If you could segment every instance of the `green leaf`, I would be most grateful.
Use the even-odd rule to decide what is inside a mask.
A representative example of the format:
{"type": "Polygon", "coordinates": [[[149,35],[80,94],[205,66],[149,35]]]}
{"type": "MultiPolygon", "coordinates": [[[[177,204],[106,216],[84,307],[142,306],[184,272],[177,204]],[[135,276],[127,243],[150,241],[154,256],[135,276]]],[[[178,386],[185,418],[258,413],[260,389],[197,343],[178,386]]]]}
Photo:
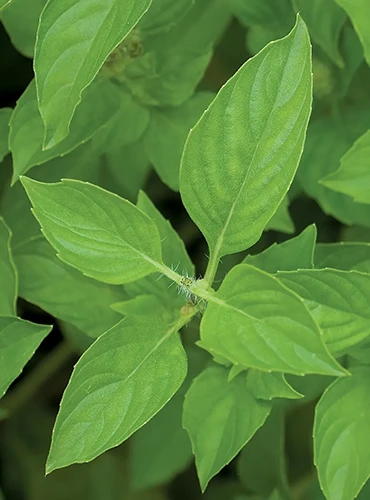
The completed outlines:
{"type": "Polygon", "coordinates": [[[147,316],[156,316],[161,318],[164,322],[168,322],[165,319],[172,319],[172,315],[168,318],[167,317],[167,309],[166,304],[164,304],[157,295],[151,294],[142,294],[136,296],[133,298],[111,304],[111,308],[116,311],[125,316],[134,316],[138,315],[147,316]]]}
{"type": "Polygon", "coordinates": [[[132,201],[136,200],[139,191],[143,186],[150,170],[150,165],[141,140],[135,142],[118,149],[114,149],[106,152],[104,157],[105,173],[108,178],[107,189],[118,189],[120,194],[132,201]]]}
{"type": "Polygon", "coordinates": [[[266,496],[272,493],[275,488],[287,492],[289,488],[286,475],[284,449],[285,444],[284,439],[284,413],[274,407],[266,421],[242,450],[238,458],[237,465],[237,473],[240,480],[244,487],[249,491],[266,496]]]}
{"type": "Polygon", "coordinates": [[[2,161],[9,151],[8,146],[9,125],[9,121],[13,111],[11,108],[1,108],[0,111],[0,162],[2,161]]]}
{"type": "Polygon", "coordinates": [[[365,58],[370,66],[370,32],[368,24],[368,20],[370,16],[370,3],[366,0],[336,0],[337,3],[347,12],[358,35],[363,46],[365,58]]]}
{"type": "Polygon", "coordinates": [[[343,194],[334,192],[321,183],[321,179],[337,169],[341,158],[355,140],[368,129],[369,121],[369,106],[366,102],[358,106],[340,107],[337,111],[340,115],[340,121],[335,115],[323,116],[312,121],[308,129],[305,147],[297,175],[297,179],[306,193],[317,200],[324,212],[335,217],[346,224],[351,225],[355,223],[364,226],[370,226],[370,207],[364,204],[356,203],[349,197],[343,194]],[[352,126],[342,126],[347,123],[352,126]]]}
{"type": "Polygon", "coordinates": [[[277,29],[283,25],[283,29],[287,29],[294,21],[294,12],[292,8],[290,0],[281,0],[277,2],[274,0],[265,0],[263,3],[258,0],[250,0],[246,2],[243,0],[232,0],[231,2],[233,10],[235,13],[246,26],[262,25],[272,27],[277,29]]]}
{"type": "Polygon", "coordinates": [[[342,270],[353,270],[368,273],[370,273],[370,243],[360,243],[338,242],[340,243],[324,244],[318,244],[315,249],[315,254],[314,259],[316,268],[334,268],[342,270]]]}
{"type": "Polygon", "coordinates": [[[156,414],[169,400],[179,388],[185,378],[187,370],[186,356],[179,337],[173,329],[167,329],[160,321],[153,318],[136,317],[123,320],[96,340],[92,346],[84,353],[75,367],[68,385],[64,393],[55,425],[51,447],[47,463],[47,473],[74,463],[81,463],[90,461],[107,450],[120,444],[156,414]]]}
{"type": "Polygon", "coordinates": [[[290,272],[278,272],[277,277],[284,285],[291,289],[301,297],[322,332],[325,343],[332,354],[337,356],[346,353],[350,347],[355,346],[370,336],[370,275],[353,271],[345,271],[330,269],[316,269],[314,270],[301,270],[290,272]]]}
{"type": "Polygon", "coordinates": [[[313,268],[313,260],[316,238],[316,229],[315,225],[310,225],[297,236],[282,243],[275,243],[259,254],[253,255],[247,255],[243,261],[246,264],[252,265],[260,269],[269,273],[275,273],[278,271],[293,271],[297,269],[309,269],[313,268]]]}
{"type": "Polygon", "coordinates": [[[4,9],[6,8],[15,0],[0,0],[0,11],[6,10],[4,9]]]}
{"type": "Polygon", "coordinates": [[[153,0],[148,13],[142,20],[140,23],[140,30],[147,35],[152,35],[162,31],[167,31],[176,26],[180,19],[187,14],[189,10],[193,7],[195,0],[176,0],[176,3],[172,0],[153,0]]]}
{"type": "MultiPolygon", "coordinates": [[[[129,64],[123,64],[123,69],[118,77],[130,90],[135,97],[142,103],[148,106],[162,107],[177,106],[182,104],[193,95],[196,87],[202,78],[207,66],[211,59],[213,47],[226,27],[230,19],[230,10],[225,0],[197,0],[194,5],[184,17],[170,30],[161,32],[154,36],[148,36],[144,33],[141,34],[141,22],[138,26],[139,43],[142,43],[143,52],[141,56],[130,59],[129,64]]],[[[179,0],[174,3],[179,4],[179,0]]]]}
{"type": "Polygon", "coordinates": [[[108,0],[102,3],[98,0],[63,0],[57,1],[49,0],[41,15],[37,36],[34,64],[37,90],[40,112],[45,125],[44,147],[48,149],[54,146],[68,135],[70,123],[83,91],[91,82],[110,53],[129,33],[150,6],[151,0],[108,0]]]}
{"type": "Polygon", "coordinates": [[[75,267],[88,276],[107,283],[120,284],[135,280],[162,269],[160,238],[154,222],[144,213],[128,201],[91,184],[67,179],[59,183],[48,184],[35,181],[28,178],[21,178],[34,209],[34,213],[42,228],[43,234],[58,252],[58,256],[66,263],[75,267]]]}
{"type": "Polygon", "coordinates": [[[321,486],[327,500],[353,500],[357,495],[370,476],[370,454],[369,437],[370,415],[368,400],[370,389],[370,370],[367,366],[353,369],[352,376],[335,381],[324,393],[316,408],[314,431],[314,443],[315,463],[317,467],[321,486]]]}
{"type": "Polygon", "coordinates": [[[32,3],[27,0],[14,0],[1,14],[1,20],[13,44],[19,52],[28,57],[32,58],[34,53],[34,47],[36,39],[36,33],[41,12],[47,0],[32,0],[32,3]]]}
{"type": "Polygon", "coordinates": [[[370,129],[365,134],[360,137],[346,153],[342,158],[339,169],[323,179],[320,183],[331,189],[347,195],[353,198],[355,202],[369,204],[370,202],[370,165],[369,161],[370,147],[370,129]]]}
{"type": "Polygon", "coordinates": [[[148,488],[167,483],[190,463],[192,456],[191,444],[188,435],[182,426],[182,416],[184,396],[182,387],[162,410],[132,436],[131,442],[132,458],[131,466],[132,474],[132,485],[135,490],[148,488]]]}
{"type": "Polygon", "coordinates": [[[42,341],[48,334],[52,328],[51,326],[41,325],[22,320],[16,317],[0,316],[0,396],[1,398],[10,385],[20,374],[26,364],[33,355],[35,351],[42,341]]]}
{"type": "MultiPolygon", "coordinates": [[[[173,284],[167,277],[153,274],[142,279],[126,285],[124,290],[135,300],[118,306],[121,312],[128,311],[141,306],[145,307],[146,313],[160,315],[165,322],[173,320],[174,312],[177,316],[178,309],[185,304],[185,296],[178,293],[178,289],[173,284]],[[161,306],[156,306],[159,302],[161,306]]],[[[138,198],[137,206],[154,221],[159,232],[162,249],[162,255],[164,264],[173,269],[178,269],[183,275],[194,276],[195,274],[194,267],[187,253],[184,243],[180,238],[169,222],[162,215],[144,192],[140,190],[138,198]]]]}
{"type": "Polygon", "coordinates": [[[241,264],[234,267],[225,278],[218,291],[209,302],[201,323],[201,340],[210,353],[222,355],[233,363],[266,371],[274,371],[298,374],[313,373],[331,375],[344,375],[342,369],[330,355],[322,341],[320,332],[300,298],[279,282],[277,278],[246,264],[241,264]]]}
{"type": "Polygon", "coordinates": [[[44,163],[58,156],[67,154],[92,137],[94,133],[106,124],[116,112],[117,103],[120,93],[117,87],[107,82],[100,82],[92,84],[85,92],[80,105],[77,109],[72,121],[70,133],[66,139],[50,149],[45,150],[42,145],[44,130],[44,126],[38,108],[34,81],[32,81],[17,103],[10,122],[10,128],[9,145],[13,155],[13,165],[14,171],[13,182],[21,175],[28,171],[32,166],[44,163]]]}
{"type": "Polygon", "coordinates": [[[0,315],[11,316],[16,314],[16,301],[18,293],[18,278],[16,268],[13,259],[10,246],[11,238],[11,233],[4,220],[0,217],[0,295],[0,315]]]}
{"type": "Polygon", "coordinates": [[[214,258],[244,250],[255,243],[283,199],[294,176],[303,147],[306,129],[310,113],[312,88],[310,47],[307,29],[299,17],[296,25],[287,37],[267,46],[256,56],[248,60],[225,85],[189,135],[184,149],[180,173],[180,191],[185,207],[206,238],[214,258]]]}
{"type": "Polygon", "coordinates": [[[253,396],[258,399],[271,400],[274,398],[301,399],[303,395],[296,391],[287,381],[282,373],[273,372],[269,373],[254,369],[249,369],[247,375],[247,387],[253,396]]]}
{"type": "Polygon", "coordinates": [[[295,229],[294,223],[290,215],[289,210],[289,201],[287,196],[285,196],[272,217],[267,223],[264,230],[274,230],[289,234],[294,233],[295,229]]]}
{"type": "Polygon", "coordinates": [[[189,275],[193,276],[195,272],[193,264],[188,254],[184,243],[172,226],[170,222],[166,219],[162,215],[149,198],[144,191],[140,191],[138,196],[137,207],[155,222],[159,233],[162,244],[162,253],[163,261],[168,267],[177,266],[181,271],[183,273],[187,272],[189,275]]]}
{"type": "Polygon", "coordinates": [[[179,173],[181,156],[188,133],[198,120],[211,101],[214,96],[211,92],[199,92],[185,102],[182,106],[169,108],[153,108],[149,127],[144,137],[144,142],[148,157],[156,170],[162,181],[172,189],[177,191],[179,188],[179,173]]]}
{"type": "Polygon", "coordinates": [[[240,450],[263,424],[271,410],[271,404],[265,401],[255,399],[247,389],[245,375],[241,374],[228,383],[228,370],[220,366],[212,365],[200,374],[194,381],[186,395],[184,405],[183,422],[184,428],[188,431],[196,459],[196,465],[202,491],[204,491],[210,479],[235,457],[240,450]]]}
{"type": "Polygon", "coordinates": [[[70,323],[89,336],[96,337],[111,327],[121,319],[120,315],[114,312],[110,307],[111,303],[121,300],[125,297],[122,288],[104,284],[87,277],[58,259],[53,249],[41,235],[17,246],[14,252],[14,257],[19,275],[19,295],[29,302],[38,306],[45,311],[59,319],[70,323]]]}
{"type": "Polygon", "coordinates": [[[307,25],[311,36],[314,42],[318,44],[331,59],[336,64],[340,67],[344,67],[344,62],[339,50],[339,36],[346,19],[346,14],[335,2],[335,0],[294,0],[297,11],[299,11],[307,25]]]}
{"type": "MultiPolygon", "coordinates": [[[[141,137],[148,125],[150,114],[148,109],[142,106],[134,100],[130,94],[123,88],[115,86],[116,92],[114,95],[114,107],[115,113],[112,113],[108,122],[103,125],[94,135],[92,140],[93,148],[100,154],[105,154],[124,147],[136,141],[141,137]]],[[[107,81],[105,85],[110,85],[107,81]]],[[[76,111],[77,114],[79,108],[76,111]]]]}

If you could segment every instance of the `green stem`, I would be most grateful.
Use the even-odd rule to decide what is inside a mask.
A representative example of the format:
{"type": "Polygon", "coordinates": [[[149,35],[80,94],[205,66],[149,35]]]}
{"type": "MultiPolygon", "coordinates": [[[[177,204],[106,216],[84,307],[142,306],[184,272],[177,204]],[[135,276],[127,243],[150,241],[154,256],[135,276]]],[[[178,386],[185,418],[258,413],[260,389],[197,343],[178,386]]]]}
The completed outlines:
{"type": "Polygon", "coordinates": [[[211,252],[210,257],[206,271],[204,279],[209,285],[211,287],[215,278],[218,269],[219,263],[219,257],[217,252],[211,252]]]}
{"type": "Polygon", "coordinates": [[[36,366],[34,370],[9,392],[4,399],[1,406],[5,410],[7,417],[15,413],[32,398],[39,389],[44,384],[64,365],[71,359],[73,352],[67,342],[64,342],[59,345],[45,358],[36,366]]]}

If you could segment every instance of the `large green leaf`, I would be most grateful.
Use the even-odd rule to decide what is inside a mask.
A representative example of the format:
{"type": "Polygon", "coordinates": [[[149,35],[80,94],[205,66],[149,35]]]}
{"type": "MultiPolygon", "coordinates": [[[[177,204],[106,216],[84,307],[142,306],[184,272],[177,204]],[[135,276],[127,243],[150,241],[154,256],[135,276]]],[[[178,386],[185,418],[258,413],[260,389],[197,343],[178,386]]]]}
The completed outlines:
{"type": "Polygon", "coordinates": [[[100,82],[92,84],[83,95],[82,101],[75,114],[71,123],[70,133],[66,139],[50,149],[45,150],[42,145],[44,130],[44,126],[38,108],[34,81],[32,81],[17,103],[10,122],[9,146],[13,156],[13,166],[14,170],[13,181],[26,172],[33,166],[44,163],[55,157],[67,154],[81,144],[87,141],[99,129],[107,124],[116,111],[120,93],[117,87],[107,82],[100,82]]]}
{"type": "Polygon", "coordinates": [[[57,257],[55,251],[42,236],[40,236],[18,245],[13,253],[19,276],[19,295],[27,301],[36,305],[57,318],[69,322],[80,330],[89,335],[95,337],[107,330],[120,320],[121,316],[113,311],[109,306],[113,303],[124,299],[125,295],[121,287],[103,284],[85,276],[80,272],[65,264],[57,257]]]}
{"type": "Polygon", "coordinates": [[[10,316],[16,314],[17,284],[17,274],[10,247],[11,235],[9,228],[5,224],[4,220],[0,216],[0,315],[10,316]]]}
{"type": "Polygon", "coordinates": [[[358,494],[370,475],[370,408],[369,404],[370,382],[370,370],[367,366],[353,369],[351,377],[337,380],[326,390],[316,408],[314,432],[315,463],[317,467],[321,486],[327,500],[353,500],[358,494]]]}
{"type": "Polygon", "coordinates": [[[294,0],[297,9],[300,13],[307,24],[311,36],[314,42],[318,44],[323,50],[338,66],[343,67],[344,63],[339,50],[339,36],[346,19],[346,14],[335,2],[335,0],[294,0]]]}
{"type": "Polygon", "coordinates": [[[313,268],[313,260],[316,238],[316,227],[312,225],[306,228],[301,234],[284,242],[279,244],[275,243],[259,254],[251,255],[247,255],[243,261],[244,263],[252,265],[270,273],[275,273],[278,271],[293,271],[297,269],[309,269],[313,268]]]}
{"type": "Polygon", "coordinates": [[[34,47],[36,39],[36,33],[41,12],[47,0],[32,0],[31,2],[28,0],[14,0],[0,15],[1,20],[13,44],[19,52],[28,57],[32,58],[34,53],[34,47]]]}
{"type": "Polygon", "coordinates": [[[240,450],[263,424],[271,410],[271,403],[255,399],[247,389],[245,377],[243,373],[228,383],[228,371],[224,367],[213,365],[208,368],[195,379],[185,398],[183,418],[183,425],[189,434],[196,459],[196,465],[202,491],[204,491],[210,479],[235,457],[240,450]]]}
{"type": "Polygon", "coordinates": [[[353,25],[360,39],[363,46],[365,58],[370,66],[370,32],[368,22],[370,15],[370,3],[366,0],[335,0],[347,13],[351,19],[353,25]]]}
{"type": "Polygon", "coordinates": [[[144,142],[148,157],[164,183],[174,190],[179,190],[179,173],[181,156],[187,135],[192,127],[193,127],[213,98],[213,94],[209,92],[199,92],[189,99],[183,105],[178,107],[153,109],[149,126],[144,138],[144,142]]]}
{"type": "Polygon", "coordinates": [[[34,209],[34,214],[40,223],[45,236],[58,252],[58,256],[64,261],[78,269],[88,276],[107,283],[120,284],[138,279],[161,269],[161,244],[159,234],[154,222],[144,213],[128,201],[91,184],[67,179],[60,183],[46,184],[26,178],[21,178],[34,209]]]}
{"type": "Polygon", "coordinates": [[[341,243],[323,244],[318,244],[315,249],[314,261],[317,268],[326,268],[326,267],[344,270],[354,270],[362,272],[370,273],[370,243],[361,243],[339,242],[341,243]]]}
{"type": "Polygon", "coordinates": [[[370,129],[365,134],[360,137],[341,159],[340,168],[322,180],[322,184],[333,190],[347,195],[353,198],[356,202],[370,204],[370,161],[369,157],[370,151],[370,129]]]}
{"type": "Polygon", "coordinates": [[[83,91],[91,82],[110,53],[128,34],[150,6],[151,0],[107,0],[102,3],[100,0],[49,0],[41,15],[37,36],[34,61],[37,91],[40,111],[45,127],[44,146],[49,149],[62,140],[68,135],[70,123],[83,91]]]}
{"type": "Polygon", "coordinates": [[[180,173],[180,191],[185,207],[206,238],[215,262],[221,256],[239,251],[249,247],[258,240],[265,226],[276,210],[284,197],[294,176],[302,150],[311,106],[311,93],[312,89],[310,47],[308,33],[302,20],[298,18],[296,26],[287,37],[267,46],[256,56],[245,63],[220,91],[208,109],[188,136],[183,155],[180,173]]]}
{"type": "Polygon", "coordinates": [[[179,388],[185,378],[187,370],[186,356],[178,335],[173,329],[167,329],[160,321],[153,318],[136,317],[123,320],[96,340],[94,344],[84,353],[75,367],[69,383],[64,393],[55,425],[51,447],[47,463],[47,473],[75,462],[80,463],[90,461],[107,450],[120,444],[150,419],[163,407],[179,388]]]}
{"type": "Polygon", "coordinates": [[[34,324],[16,317],[4,316],[0,316],[0,396],[1,398],[10,385],[20,374],[26,364],[32,356],[39,345],[51,330],[52,326],[34,324]]]}
{"type": "Polygon", "coordinates": [[[241,264],[234,267],[225,278],[219,290],[209,302],[201,324],[201,338],[204,347],[212,353],[219,354],[233,363],[266,371],[277,371],[302,375],[306,373],[312,373],[332,375],[343,375],[342,369],[329,354],[322,340],[320,332],[301,299],[282,284],[277,278],[246,264],[241,264]]]}
{"type": "Polygon", "coordinates": [[[10,108],[1,108],[0,111],[0,163],[9,151],[8,146],[9,125],[9,121],[13,110],[10,108]]]}
{"type": "Polygon", "coordinates": [[[306,305],[323,334],[323,338],[330,352],[337,356],[347,352],[349,348],[358,344],[370,336],[370,275],[353,271],[345,271],[330,269],[317,269],[313,270],[301,270],[290,272],[279,272],[277,276],[279,280],[303,298],[306,305]]]}

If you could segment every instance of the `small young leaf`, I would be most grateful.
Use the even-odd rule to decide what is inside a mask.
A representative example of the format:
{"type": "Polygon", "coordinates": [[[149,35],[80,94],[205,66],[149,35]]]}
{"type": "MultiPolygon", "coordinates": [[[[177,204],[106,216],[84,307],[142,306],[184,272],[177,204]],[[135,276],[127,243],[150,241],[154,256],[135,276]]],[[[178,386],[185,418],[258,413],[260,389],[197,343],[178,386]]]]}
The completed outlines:
{"type": "Polygon", "coordinates": [[[271,410],[271,403],[255,399],[246,388],[245,373],[228,382],[228,370],[220,366],[214,365],[208,368],[195,379],[185,397],[183,420],[184,428],[188,431],[196,459],[196,465],[202,491],[204,491],[210,479],[235,457],[240,450],[263,424],[271,410]]]}
{"type": "Polygon", "coordinates": [[[17,284],[17,274],[10,247],[11,234],[3,219],[0,216],[0,315],[11,316],[16,314],[17,284]]]}
{"type": "Polygon", "coordinates": [[[78,269],[88,276],[107,283],[120,284],[136,280],[161,269],[161,246],[159,234],[153,221],[144,213],[128,201],[91,184],[67,179],[60,183],[48,184],[35,181],[28,178],[21,178],[34,209],[34,213],[42,228],[44,235],[58,252],[58,256],[68,264],[78,269]]]}
{"type": "Polygon", "coordinates": [[[180,172],[180,191],[185,207],[204,235],[213,254],[218,257],[246,249],[255,243],[283,199],[295,174],[303,147],[308,119],[310,114],[312,88],[310,46],[307,30],[302,20],[298,18],[296,25],[288,36],[267,46],[256,56],[246,62],[219,92],[217,96],[189,135],[184,149],[180,172]]]}
{"type": "Polygon", "coordinates": [[[11,108],[1,108],[0,111],[0,163],[9,151],[8,147],[9,125],[9,121],[13,111],[11,108]]]}
{"type": "Polygon", "coordinates": [[[25,242],[14,249],[14,257],[19,275],[19,295],[27,301],[40,307],[45,311],[59,319],[70,323],[89,336],[96,337],[111,327],[121,319],[120,315],[115,313],[110,307],[111,303],[123,299],[125,295],[121,287],[104,284],[87,277],[58,259],[54,250],[44,238],[40,236],[25,242]]]}
{"type": "Polygon", "coordinates": [[[186,356],[179,337],[172,329],[167,329],[163,323],[153,318],[136,317],[125,319],[97,339],[93,345],[84,353],[75,367],[68,385],[64,393],[55,425],[51,447],[47,463],[47,473],[74,463],[81,463],[90,461],[107,450],[120,444],[156,414],[169,400],[179,388],[185,378],[187,370],[186,356]]]}
{"type": "Polygon", "coordinates": [[[298,374],[313,373],[331,375],[344,375],[344,371],[329,354],[321,338],[321,334],[301,299],[280,283],[275,277],[246,264],[241,264],[234,267],[225,278],[220,288],[208,305],[201,323],[201,339],[206,348],[213,354],[220,354],[233,363],[266,371],[274,371],[298,374]]]}
{"type": "Polygon", "coordinates": [[[349,16],[356,31],[360,39],[363,46],[365,58],[370,66],[370,33],[368,24],[368,20],[370,16],[370,3],[366,0],[336,0],[337,3],[346,11],[349,16]]]}
{"type": "Polygon", "coordinates": [[[276,275],[281,282],[300,296],[304,301],[322,332],[325,343],[332,354],[337,356],[347,352],[349,348],[358,344],[370,336],[370,275],[353,271],[343,271],[331,269],[317,269],[313,270],[301,270],[290,272],[280,272],[276,275]]]}
{"type": "Polygon", "coordinates": [[[301,234],[284,242],[279,244],[275,243],[261,253],[254,255],[247,255],[243,262],[246,264],[252,265],[264,271],[271,273],[275,273],[278,271],[293,271],[297,269],[313,269],[313,257],[316,239],[316,228],[314,224],[306,228],[301,234]]]}
{"type": "Polygon", "coordinates": [[[343,67],[344,63],[338,47],[340,33],[346,20],[346,14],[335,2],[335,0],[294,0],[297,10],[302,16],[308,27],[311,36],[314,42],[318,44],[323,50],[339,67],[343,67]]]}
{"type": "Polygon", "coordinates": [[[33,80],[18,101],[10,122],[10,128],[9,145],[13,155],[13,166],[14,170],[13,183],[21,175],[28,171],[32,166],[44,163],[55,157],[67,154],[81,144],[87,141],[99,129],[105,125],[116,112],[117,103],[120,93],[115,85],[105,82],[94,83],[85,91],[80,105],[77,109],[72,121],[70,133],[67,138],[51,149],[44,150],[42,146],[44,127],[37,105],[35,84],[33,80]]]}
{"type": "Polygon", "coordinates": [[[286,380],[284,374],[276,372],[269,373],[254,369],[249,369],[247,375],[247,386],[252,395],[258,399],[271,400],[274,398],[298,399],[303,397],[303,395],[296,391],[286,380]]]}
{"type": "Polygon", "coordinates": [[[325,391],[316,408],[314,431],[314,452],[320,483],[327,500],[353,500],[357,495],[370,476],[370,448],[369,444],[370,426],[370,408],[368,402],[370,390],[370,369],[366,367],[353,368],[351,377],[337,380],[325,391]]]}
{"type": "Polygon", "coordinates": [[[290,215],[289,210],[289,201],[287,196],[285,196],[272,217],[268,222],[265,228],[265,231],[269,230],[273,230],[278,231],[285,233],[290,234],[294,233],[295,229],[294,223],[290,215]]]}
{"type": "Polygon", "coordinates": [[[331,189],[347,195],[353,198],[355,202],[369,204],[370,202],[370,167],[369,163],[370,145],[370,129],[365,134],[360,137],[346,153],[341,159],[341,163],[339,169],[323,179],[320,183],[331,189]]]}
{"type": "Polygon", "coordinates": [[[46,149],[53,147],[68,135],[70,123],[83,91],[91,82],[110,53],[128,34],[150,6],[151,0],[107,0],[102,3],[98,0],[49,0],[41,15],[37,36],[34,61],[37,91],[40,111],[45,127],[44,145],[46,149]]]}
{"type": "Polygon", "coordinates": [[[144,137],[144,142],[147,153],[150,160],[163,182],[167,184],[170,188],[177,191],[179,188],[179,173],[181,156],[187,135],[215,96],[209,92],[199,92],[189,99],[183,105],[178,107],[153,109],[149,126],[144,137]]]}
{"type": "Polygon", "coordinates": [[[370,273],[370,243],[356,243],[338,242],[340,243],[324,244],[320,244],[316,245],[314,259],[316,269],[317,268],[324,268],[328,267],[343,270],[354,270],[367,273],[370,273]]]}
{"type": "Polygon", "coordinates": [[[10,385],[19,375],[26,364],[32,356],[39,345],[52,329],[52,326],[40,325],[22,320],[16,317],[0,316],[0,396],[1,398],[10,385]]]}
{"type": "Polygon", "coordinates": [[[36,33],[41,12],[47,0],[32,0],[32,3],[27,0],[15,0],[0,14],[1,20],[13,44],[19,52],[28,57],[32,58],[34,53],[34,48],[36,37],[36,33]]]}

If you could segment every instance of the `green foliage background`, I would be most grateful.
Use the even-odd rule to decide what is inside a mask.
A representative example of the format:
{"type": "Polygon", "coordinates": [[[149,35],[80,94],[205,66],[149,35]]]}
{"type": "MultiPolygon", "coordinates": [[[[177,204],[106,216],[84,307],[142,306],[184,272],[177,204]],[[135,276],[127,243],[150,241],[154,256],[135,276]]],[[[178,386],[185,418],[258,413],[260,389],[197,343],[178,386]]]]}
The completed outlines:
{"type": "Polygon", "coordinates": [[[370,495],[370,92],[370,3],[365,0],[0,0],[0,92],[0,500],[87,499],[326,500],[366,500],[370,495]]]}

